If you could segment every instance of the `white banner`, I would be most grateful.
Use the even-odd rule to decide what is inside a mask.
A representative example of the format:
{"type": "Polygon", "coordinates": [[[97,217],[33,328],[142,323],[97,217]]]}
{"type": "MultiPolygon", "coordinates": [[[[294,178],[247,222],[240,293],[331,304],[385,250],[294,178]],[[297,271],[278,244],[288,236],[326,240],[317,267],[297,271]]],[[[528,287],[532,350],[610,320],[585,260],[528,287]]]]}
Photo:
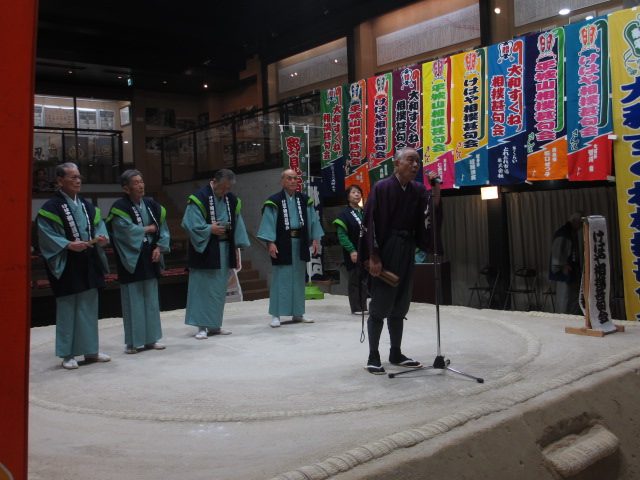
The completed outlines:
{"type": "Polygon", "coordinates": [[[584,235],[584,266],[582,283],[582,288],[584,292],[584,297],[581,302],[581,307],[590,328],[603,331],[608,333],[616,331],[616,327],[612,322],[609,302],[610,294],[610,258],[608,244],[608,233],[605,217],[594,215],[586,218],[583,231],[584,235]]]}

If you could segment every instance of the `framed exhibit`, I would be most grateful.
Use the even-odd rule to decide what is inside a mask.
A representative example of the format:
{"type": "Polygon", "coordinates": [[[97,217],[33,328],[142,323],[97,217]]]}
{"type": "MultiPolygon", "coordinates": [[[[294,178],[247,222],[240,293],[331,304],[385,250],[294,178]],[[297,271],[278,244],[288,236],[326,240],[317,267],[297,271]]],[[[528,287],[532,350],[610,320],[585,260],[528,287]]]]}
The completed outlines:
{"type": "Polygon", "coordinates": [[[130,124],[130,106],[128,105],[119,109],[120,117],[120,125],[121,127],[126,126],[130,124]]]}
{"type": "Polygon", "coordinates": [[[102,109],[98,111],[99,128],[105,130],[115,130],[114,116],[115,118],[115,112],[111,110],[106,110],[102,109]]]}

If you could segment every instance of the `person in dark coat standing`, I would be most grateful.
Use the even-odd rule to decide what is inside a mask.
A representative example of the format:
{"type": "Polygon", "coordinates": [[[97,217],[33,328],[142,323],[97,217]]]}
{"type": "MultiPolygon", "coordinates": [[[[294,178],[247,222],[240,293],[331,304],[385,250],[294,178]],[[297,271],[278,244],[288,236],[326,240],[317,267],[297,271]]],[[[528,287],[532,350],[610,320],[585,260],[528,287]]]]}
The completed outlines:
{"type": "Polygon", "coordinates": [[[348,187],[347,192],[348,205],[343,209],[334,221],[339,242],[343,249],[344,263],[348,277],[348,297],[352,314],[360,314],[367,311],[366,301],[367,297],[366,277],[358,266],[358,253],[357,249],[362,232],[363,220],[363,210],[360,204],[362,197],[362,189],[355,184],[348,187]]]}
{"type": "MultiPolygon", "coordinates": [[[[379,343],[385,317],[387,322],[391,345],[389,359],[390,364],[418,368],[422,367],[421,363],[404,355],[401,349],[404,319],[409,309],[413,284],[414,254],[416,246],[428,252],[434,251],[432,228],[434,218],[429,196],[433,195],[433,204],[440,213],[440,183],[435,172],[429,172],[429,180],[433,188],[429,193],[424,185],[414,181],[420,167],[420,158],[415,149],[406,148],[397,152],[394,161],[394,174],[376,183],[365,206],[364,231],[360,251],[360,259],[371,275],[369,314],[367,325],[369,342],[369,355],[365,369],[372,374],[384,374],[379,351],[379,343]],[[398,285],[394,287],[381,280],[380,275],[383,269],[396,274],[400,280],[398,285]]],[[[437,222],[441,222],[441,215],[437,215],[437,222]]]]}

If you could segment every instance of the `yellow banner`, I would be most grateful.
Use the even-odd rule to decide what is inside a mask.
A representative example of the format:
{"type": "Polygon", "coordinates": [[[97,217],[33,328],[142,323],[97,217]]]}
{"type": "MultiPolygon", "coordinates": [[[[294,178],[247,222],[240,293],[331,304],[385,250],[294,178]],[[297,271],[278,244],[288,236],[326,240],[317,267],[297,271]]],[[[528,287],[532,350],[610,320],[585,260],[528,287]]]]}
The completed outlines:
{"type": "Polygon", "coordinates": [[[462,90],[464,89],[465,67],[465,63],[466,53],[461,53],[456,55],[451,56],[452,98],[451,102],[452,110],[451,132],[452,140],[452,145],[454,152],[454,162],[458,162],[464,156],[463,145],[464,141],[462,123],[464,115],[464,96],[462,90]]]}
{"type": "Polygon", "coordinates": [[[444,58],[422,64],[423,94],[423,128],[424,164],[430,164],[435,162],[450,149],[451,140],[450,133],[450,118],[451,114],[450,103],[450,84],[451,80],[450,73],[450,58],[444,58]]]}
{"type": "Polygon", "coordinates": [[[634,8],[613,13],[609,16],[610,58],[612,78],[614,132],[617,136],[614,146],[617,197],[625,300],[626,319],[631,320],[640,320],[640,129],[640,10],[634,8]]]}

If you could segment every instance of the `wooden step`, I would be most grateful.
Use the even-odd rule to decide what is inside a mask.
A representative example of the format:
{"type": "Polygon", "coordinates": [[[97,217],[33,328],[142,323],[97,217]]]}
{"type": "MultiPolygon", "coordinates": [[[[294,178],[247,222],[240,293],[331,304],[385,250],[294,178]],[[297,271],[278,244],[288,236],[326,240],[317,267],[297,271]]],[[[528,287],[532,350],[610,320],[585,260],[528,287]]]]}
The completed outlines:
{"type": "Polygon", "coordinates": [[[243,288],[243,300],[248,301],[262,299],[269,297],[269,290],[265,288],[264,289],[246,290],[246,292],[243,288]]]}
{"type": "Polygon", "coordinates": [[[246,270],[242,269],[238,274],[239,279],[241,282],[245,280],[258,279],[259,277],[259,272],[256,270],[252,269],[246,270]]]}
{"type": "Polygon", "coordinates": [[[253,279],[241,280],[240,283],[243,291],[248,290],[267,289],[267,284],[266,280],[261,279],[257,279],[253,279]]]}

